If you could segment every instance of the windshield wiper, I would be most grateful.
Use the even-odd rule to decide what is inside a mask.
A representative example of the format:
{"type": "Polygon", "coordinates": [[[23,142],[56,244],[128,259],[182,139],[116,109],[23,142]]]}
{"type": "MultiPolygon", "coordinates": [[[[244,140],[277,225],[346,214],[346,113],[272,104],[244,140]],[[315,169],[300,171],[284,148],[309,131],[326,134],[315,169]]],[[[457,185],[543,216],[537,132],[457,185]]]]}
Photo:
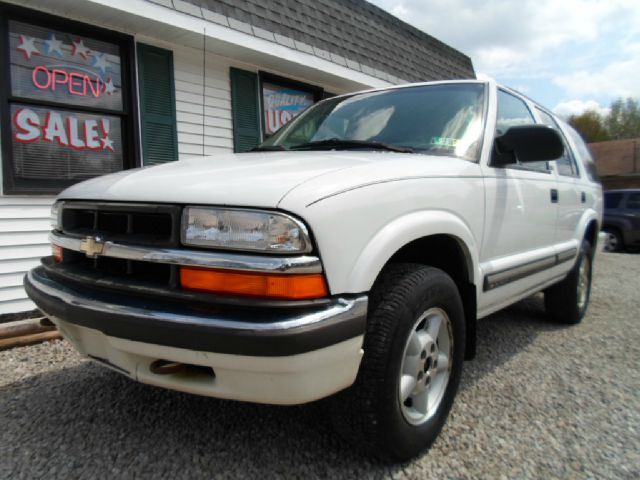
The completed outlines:
{"type": "Polygon", "coordinates": [[[255,147],[250,150],[252,152],[259,152],[278,151],[283,151],[287,149],[284,146],[280,145],[272,145],[270,146],[259,146],[255,147]]]}
{"type": "Polygon", "coordinates": [[[290,147],[291,150],[312,150],[317,148],[321,149],[340,148],[368,148],[398,152],[403,153],[411,153],[415,152],[412,148],[399,146],[375,141],[352,140],[346,139],[331,138],[324,140],[310,142],[297,145],[290,147]]]}

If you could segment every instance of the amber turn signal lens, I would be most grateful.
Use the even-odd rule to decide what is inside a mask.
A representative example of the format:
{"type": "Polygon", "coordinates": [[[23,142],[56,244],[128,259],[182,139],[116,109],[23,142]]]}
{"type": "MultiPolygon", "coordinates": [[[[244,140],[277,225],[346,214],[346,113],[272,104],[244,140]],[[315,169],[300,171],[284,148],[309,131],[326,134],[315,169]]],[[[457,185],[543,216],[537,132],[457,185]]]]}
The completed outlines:
{"type": "Polygon", "coordinates": [[[182,288],[196,291],[257,297],[295,300],[321,298],[328,294],[326,284],[323,275],[319,274],[291,275],[253,273],[217,270],[186,267],[180,267],[180,279],[182,288]]]}
{"type": "Polygon", "coordinates": [[[63,248],[57,245],[53,244],[51,246],[52,250],[52,254],[55,262],[58,263],[62,262],[63,256],[63,248]]]}

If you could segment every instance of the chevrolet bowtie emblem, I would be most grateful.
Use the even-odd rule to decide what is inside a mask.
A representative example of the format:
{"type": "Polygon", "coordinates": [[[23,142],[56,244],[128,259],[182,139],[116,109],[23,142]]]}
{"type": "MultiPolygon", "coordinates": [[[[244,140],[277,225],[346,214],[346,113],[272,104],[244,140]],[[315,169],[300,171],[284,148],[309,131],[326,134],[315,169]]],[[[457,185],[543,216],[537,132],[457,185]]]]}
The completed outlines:
{"type": "Polygon", "coordinates": [[[80,250],[85,253],[87,257],[92,258],[96,258],[103,253],[104,248],[105,244],[99,237],[94,237],[90,236],[80,242],[80,250]]]}

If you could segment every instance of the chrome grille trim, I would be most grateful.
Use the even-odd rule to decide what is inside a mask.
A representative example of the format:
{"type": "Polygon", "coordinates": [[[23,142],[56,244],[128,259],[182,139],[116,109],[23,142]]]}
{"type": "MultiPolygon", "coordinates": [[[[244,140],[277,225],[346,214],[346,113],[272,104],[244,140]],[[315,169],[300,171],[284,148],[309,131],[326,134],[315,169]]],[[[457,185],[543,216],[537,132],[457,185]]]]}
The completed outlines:
{"type": "MultiPolygon", "coordinates": [[[[117,243],[110,241],[105,241],[101,256],[130,260],[226,270],[235,270],[251,272],[293,274],[301,274],[322,273],[322,266],[318,257],[305,255],[292,257],[281,257],[258,255],[249,255],[212,251],[211,252],[188,249],[160,248],[150,248],[142,246],[117,243]]],[[[49,239],[52,243],[65,249],[82,252],[81,243],[86,239],[67,236],[56,232],[50,232],[49,239]]]]}

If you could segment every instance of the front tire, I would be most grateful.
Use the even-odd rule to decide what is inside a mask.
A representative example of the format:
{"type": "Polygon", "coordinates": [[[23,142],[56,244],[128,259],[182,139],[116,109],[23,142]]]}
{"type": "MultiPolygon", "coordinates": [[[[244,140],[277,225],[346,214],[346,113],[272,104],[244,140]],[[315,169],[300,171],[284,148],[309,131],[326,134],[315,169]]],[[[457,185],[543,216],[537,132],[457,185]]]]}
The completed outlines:
{"type": "Polygon", "coordinates": [[[593,257],[590,243],[585,240],[582,244],[576,263],[566,278],[562,281],[545,290],[544,294],[545,310],[556,322],[568,324],[576,324],[581,322],[588,308],[591,290],[593,257]]]}
{"type": "Polygon", "coordinates": [[[386,269],[375,284],[370,297],[370,307],[364,344],[364,355],[357,379],[352,387],[332,398],[331,405],[333,420],[338,431],[356,446],[385,460],[402,461],[412,458],[431,445],[441,430],[452,406],[459,382],[464,358],[465,324],[462,302],[456,285],[446,273],[438,269],[414,264],[395,264],[386,269]]]}

